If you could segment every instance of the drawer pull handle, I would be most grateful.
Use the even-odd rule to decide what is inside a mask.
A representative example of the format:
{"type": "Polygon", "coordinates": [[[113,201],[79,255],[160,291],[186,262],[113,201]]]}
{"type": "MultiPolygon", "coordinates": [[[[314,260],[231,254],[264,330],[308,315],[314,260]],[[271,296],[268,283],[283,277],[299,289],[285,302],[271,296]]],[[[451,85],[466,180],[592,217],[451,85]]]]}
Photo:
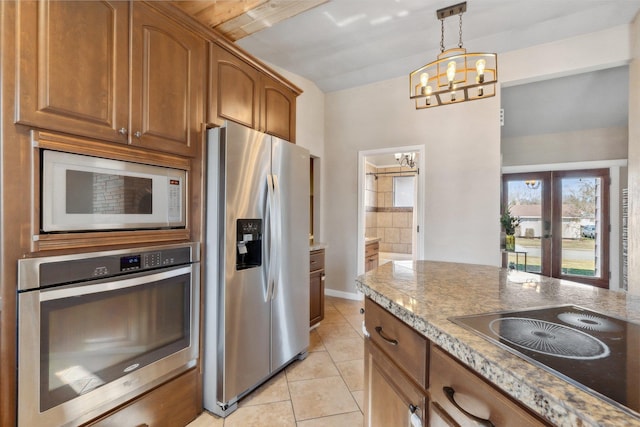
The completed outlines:
{"type": "Polygon", "coordinates": [[[443,391],[446,396],[450,402],[452,404],[461,412],[469,418],[473,420],[479,424],[486,427],[495,427],[493,423],[489,420],[478,417],[468,412],[459,405],[454,399],[455,391],[452,387],[444,386],[443,391]]]}
{"type": "Polygon", "coordinates": [[[398,341],[395,339],[390,338],[386,336],[385,335],[382,330],[382,328],[381,326],[377,326],[376,325],[375,330],[379,335],[382,339],[391,345],[396,346],[398,345],[398,341]]]}

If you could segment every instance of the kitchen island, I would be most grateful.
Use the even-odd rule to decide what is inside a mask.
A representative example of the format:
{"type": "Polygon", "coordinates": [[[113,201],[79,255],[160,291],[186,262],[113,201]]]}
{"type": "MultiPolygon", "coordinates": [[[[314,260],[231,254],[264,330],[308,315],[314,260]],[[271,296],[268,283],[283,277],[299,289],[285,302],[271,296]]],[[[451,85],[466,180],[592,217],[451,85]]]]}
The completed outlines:
{"type": "MultiPolygon", "coordinates": [[[[640,323],[640,297],[546,277],[489,266],[423,261],[394,261],[356,278],[356,286],[364,295],[446,352],[480,377],[541,418],[554,425],[563,426],[621,426],[640,425],[640,417],[602,398],[589,393],[575,385],[483,338],[477,334],[452,322],[450,318],[475,314],[508,311],[571,304],[636,323],[640,323]]],[[[640,344],[636,341],[628,343],[637,355],[640,344]]],[[[631,372],[638,381],[638,369],[631,372]]],[[[636,383],[632,389],[639,389],[636,383]]]]}

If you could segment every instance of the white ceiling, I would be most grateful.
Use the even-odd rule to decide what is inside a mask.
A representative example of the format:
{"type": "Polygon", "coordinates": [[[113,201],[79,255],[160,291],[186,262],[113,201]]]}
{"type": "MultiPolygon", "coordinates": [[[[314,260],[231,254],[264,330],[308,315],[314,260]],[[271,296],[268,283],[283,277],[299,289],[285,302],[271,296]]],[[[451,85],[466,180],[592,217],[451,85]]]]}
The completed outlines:
{"type": "MultiPolygon", "coordinates": [[[[324,4],[237,41],[237,44],[258,58],[302,76],[314,82],[325,93],[401,76],[435,59],[440,50],[440,22],[436,16],[436,10],[458,2],[449,0],[332,0],[324,4]]],[[[467,11],[463,16],[463,44],[470,51],[484,51],[500,53],[601,30],[631,22],[640,9],[640,0],[467,0],[467,11]]],[[[459,21],[456,15],[445,20],[445,49],[457,46],[459,21]]]]}

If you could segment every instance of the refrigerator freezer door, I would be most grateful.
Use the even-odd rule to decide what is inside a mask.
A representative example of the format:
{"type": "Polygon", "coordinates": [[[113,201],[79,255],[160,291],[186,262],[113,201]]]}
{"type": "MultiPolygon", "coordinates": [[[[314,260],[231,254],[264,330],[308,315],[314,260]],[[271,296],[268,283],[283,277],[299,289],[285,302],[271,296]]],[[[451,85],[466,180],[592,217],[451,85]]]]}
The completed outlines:
{"type": "MultiPolygon", "coordinates": [[[[270,167],[270,137],[247,128],[229,123],[224,131],[225,139],[221,144],[221,157],[219,174],[222,178],[218,207],[222,213],[218,229],[221,234],[216,241],[222,242],[220,265],[221,269],[217,277],[208,279],[208,289],[216,289],[210,281],[215,279],[219,295],[218,312],[219,323],[216,343],[218,347],[217,374],[217,401],[227,402],[251,388],[269,375],[270,324],[271,306],[268,300],[266,268],[270,261],[262,238],[263,266],[236,270],[236,254],[238,250],[237,219],[262,219],[264,224],[267,208],[267,179],[270,167]]],[[[268,227],[263,227],[263,232],[268,233],[268,227]]]]}
{"type": "Polygon", "coordinates": [[[276,219],[280,223],[279,236],[280,242],[277,257],[279,269],[272,294],[272,321],[271,369],[275,371],[300,353],[305,352],[309,344],[309,203],[309,152],[303,148],[273,137],[272,148],[272,174],[276,183],[278,213],[276,219]]]}

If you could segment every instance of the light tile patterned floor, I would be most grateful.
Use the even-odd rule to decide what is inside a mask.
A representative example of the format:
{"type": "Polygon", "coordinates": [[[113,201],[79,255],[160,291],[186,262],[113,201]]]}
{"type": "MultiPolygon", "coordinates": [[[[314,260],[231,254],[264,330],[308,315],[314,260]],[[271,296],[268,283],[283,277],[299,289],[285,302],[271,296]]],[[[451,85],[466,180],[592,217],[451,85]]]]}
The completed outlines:
{"type": "Polygon", "coordinates": [[[205,412],[186,427],[340,427],[344,426],[359,427],[363,425],[364,376],[362,322],[363,317],[359,312],[364,302],[330,297],[325,297],[325,317],[319,326],[310,332],[309,356],[304,360],[295,362],[239,402],[238,410],[224,419],[205,412]]]}

